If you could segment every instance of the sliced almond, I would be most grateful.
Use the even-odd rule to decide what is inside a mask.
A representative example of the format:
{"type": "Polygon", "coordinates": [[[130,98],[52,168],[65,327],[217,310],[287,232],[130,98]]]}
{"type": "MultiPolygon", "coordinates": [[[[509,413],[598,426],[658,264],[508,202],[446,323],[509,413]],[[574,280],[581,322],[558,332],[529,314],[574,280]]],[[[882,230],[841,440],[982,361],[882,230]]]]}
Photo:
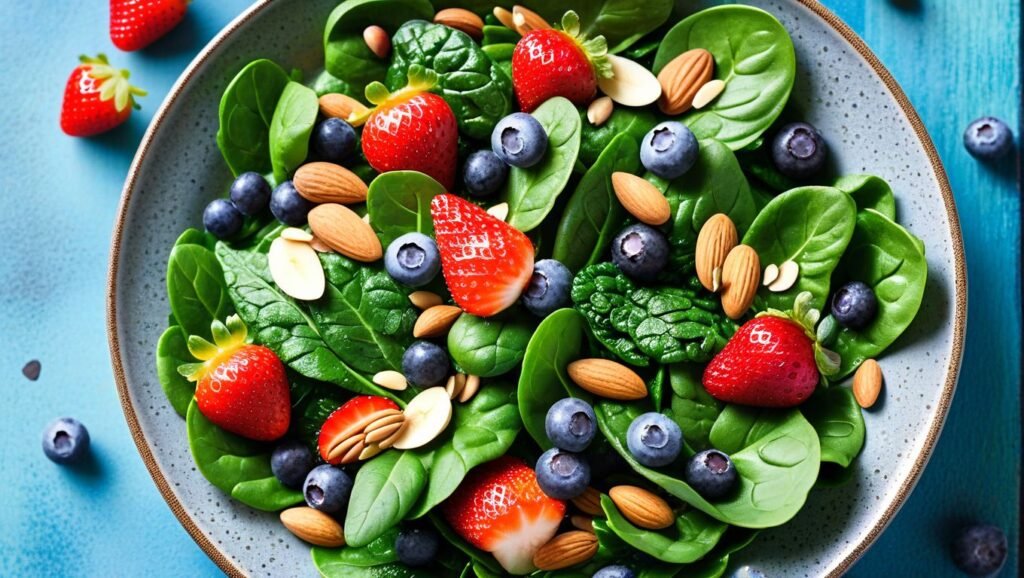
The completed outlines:
{"type": "Polygon", "coordinates": [[[364,123],[367,116],[363,113],[367,113],[368,109],[363,103],[347,95],[339,93],[331,93],[320,96],[318,101],[320,112],[324,117],[331,118],[339,118],[348,122],[353,126],[357,127],[364,123]],[[354,122],[355,117],[361,119],[361,122],[354,122]]]}
{"type": "Polygon", "coordinates": [[[305,230],[294,227],[289,227],[281,231],[280,237],[292,241],[305,243],[309,243],[313,240],[313,236],[305,230]]]}
{"type": "Polygon", "coordinates": [[[642,378],[631,369],[620,363],[609,360],[596,358],[578,360],[569,364],[567,371],[571,379],[584,390],[601,397],[617,400],[633,400],[645,398],[648,393],[646,384],[642,378]]]}
{"type": "Polygon", "coordinates": [[[776,279],[768,285],[769,290],[773,292],[783,292],[789,290],[796,282],[799,276],[799,266],[795,261],[787,260],[778,266],[778,275],[776,279]]]}
{"type": "Polygon", "coordinates": [[[523,36],[535,30],[551,29],[553,27],[537,13],[520,5],[514,5],[512,13],[514,28],[523,36]]]}
{"type": "Polygon", "coordinates": [[[384,451],[379,445],[367,442],[365,446],[358,456],[358,460],[361,461],[367,460],[372,458],[384,451]]]}
{"type": "Polygon", "coordinates": [[[366,44],[370,49],[378,58],[383,59],[387,58],[391,50],[391,40],[386,30],[379,26],[371,25],[364,30],[363,34],[363,38],[366,44]]]}
{"type": "Polygon", "coordinates": [[[362,454],[366,447],[366,445],[362,435],[360,434],[358,442],[351,447],[342,457],[338,464],[344,465],[359,461],[362,454]]]}
{"type": "Polygon", "coordinates": [[[361,219],[357,213],[342,205],[331,203],[315,206],[308,214],[308,221],[314,235],[340,254],[360,262],[374,262],[382,257],[383,251],[380,241],[371,227],[361,219]]]}
{"type": "Polygon", "coordinates": [[[714,281],[715,268],[720,269],[724,264],[726,257],[738,242],[738,233],[734,224],[728,216],[722,213],[718,213],[709,218],[702,226],[697,238],[695,253],[695,264],[697,276],[704,288],[716,293],[720,287],[714,281]]]}
{"type": "Polygon", "coordinates": [[[407,380],[402,373],[392,370],[387,370],[376,373],[371,380],[376,384],[387,389],[395,391],[404,391],[408,386],[407,380]]]}
{"type": "Polygon", "coordinates": [[[363,431],[366,435],[366,443],[377,443],[378,439],[371,438],[370,435],[380,429],[389,427],[396,424],[401,425],[405,420],[404,413],[396,413],[398,414],[386,415],[366,425],[363,431]]]}
{"type": "Polygon", "coordinates": [[[614,487],[609,491],[609,495],[621,513],[631,522],[641,528],[654,530],[666,528],[674,524],[675,516],[672,509],[665,500],[645,489],[636,486],[623,485],[614,487]]]}
{"type": "Polygon", "coordinates": [[[425,445],[434,439],[445,430],[450,421],[452,413],[452,406],[450,398],[444,387],[433,387],[424,390],[410,401],[404,411],[407,424],[392,447],[399,449],[414,449],[425,445]]]}
{"type": "Polygon", "coordinates": [[[861,407],[866,409],[872,407],[876,402],[880,393],[883,383],[883,375],[879,364],[873,359],[867,359],[860,366],[854,374],[852,389],[855,398],[857,402],[861,407]]]}
{"type": "Polygon", "coordinates": [[[280,513],[280,520],[286,528],[299,538],[313,545],[330,548],[337,548],[345,545],[345,539],[341,525],[331,516],[313,508],[303,506],[286,509],[280,513]]]}
{"type": "Polygon", "coordinates": [[[378,411],[363,417],[350,424],[343,430],[337,433],[329,440],[325,444],[328,449],[328,461],[336,464],[335,460],[346,453],[356,442],[361,440],[364,434],[363,432],[368,425],[382,418],[392,415],[401,415],[401,411],[396,409],[387,409],[378,411]],[[359,439],[355,441],[351,440],[358,437],[359,439]]]}
{"type": "Polygon", "coordinates": [[[401,430],[404,426],[404,420],[377,428],[367,433],[364,441],[368,444],[372,444],[376,445],[392,436],[401,430]]]}
{"type": "Polygon", "coordinates": [[[479,390],[481,382],[480,377],[475,375],[468,375],[464,386],[458,398],[459,403],[465,403],[471,400],[479,390]]]}
{"type": "Polygon", "coordinates": [[[401,436],[407,426],[407,422],[403,421],[400,428],[389,436],[381,441],[377,442],[377,445],[383,450],[391,448],[394,444],[401,436]]]}
{"type": "Polygon", "coordinates": [[[463,312],[461,308],[449,305],[437,305],[423,311],[417,319],[413,329],[413,336],[416,338],[431,338],[446,335],[457,319],[461,316],[463,312]]]}
{"type": "Polygon", "coordinates": [[[714,59],[712,54],[704,49],[698,48],[684,52],[671,61],[658,73],[657,78],[662,87],[662,95],[658,101],[658,105],[662,112],[669,115],[678,115],[689,110],[699,89],[712,79],[714,68],[714,59]]]}
{"type": "Polygon", "coordinates": [[[761,271],[759,257],[754,249],[746,245],[738,245],[730,251],[722,268],[722,286],[721,301],[723,309],[727,316],[732,319],[737,319],[743,316],[749,309],[753,302],[760,284],[760,275],[761,271]]]}
{"type": "Polygon", "coordinates": [[[545,571],[552,571],[570,567],[588,561],[597,553],[598,547],[597,537],[592,533],[584,531],[570,531],[556,536],[537,550],[533,558],[534,565],[539,569],[545,571]]]}
{"type": "Polygon", "coordinates": [[[315,204],[330,203],[337,203],[346,205],[366,202],[368,187],[359,177],[349,170],[337,164],[325,162],[311,162],[301,166],[297,169],[293,178],[293,183],[297,192],[304,198],[315,204]]]}
{"type": "Polygon", "coordinates": [[[779,276],[779,267],[775,264],[769,264],[765,269],[763,273],[762,285],[767,287],[771,285],[779,276]]]}
{"type": "Polygon", "coordinates": [[[504,202],[495,205],[487,209],[487,213],[501,221],[506,221],[509,211],[509,207],[508,203],[504,202]]]}
{"type": "Polygon", "coordinates": [[[492,13],[501,24],[507,28],[515,30],[516,26],[512,12],[504,8],[497,6],[493,8],[492,13]]]}
{"type": "Polygon", "coordinates": [[[434,17],[434,23],[447,26],[463,32],[478,40],[482,39],[484,22],[478,15],[468,10],[460,8],[449,8],[438,11],[434,17]]]}
{"type": "Polygon", "coordinates": [[[271,276],[279,288],[288,295],[296,299],[306,301],[316,300],[323,296],[326,286],[325,275],[322,264],[313,248],[307,243],[289,240],[279,236],[271,244],[268,254],[268,264],[271,276]]]}
{"type": "Polygon", "coordinates": [[[329,450],[327,458],[328,463],[335,464],[343,464],[350,463],[356,459],[361,451],[364,444],[364,434],[358,433],[343,439],[329,450]],[[358,447],[358,451],[353,454],[352,450],[358,447]],[[345,460],[351,455],[351,459],[345,460]]]}
{"type": "Polygon", "coordinates": [[[633,107],[646,106],[658,100],[662,94],[662,86],[657,77],[644,66],[632,60],[609,53],[606,57],[611,65],[612,77],[598,77],[598,85],[601,90],[616,103],[633,107]]]}
{"type": "Polygon", "coordinates": [[[334,253],[335,251],[314,235],[312,239],[309,244],[316,252],[321,253],[334,253]]]}
{"type": "Polygon", "coordinates": [[[466,383],[466,376],[462,374],[457,374],[450,376],[446,383],[445,390],[451,400],[455,400],[462,392],[466,383]]]}
{"type": "Polygon", "coordinates": [[[721,288],[722,271],[722,267],[715,267],[712,272],[712,292],[718,292],[721,288]]]}
{"type": "Polygon", "coordinates": [[[367,213],[362,216],[362,220],[367,224],[371,224],[371,221],[369,213],[367,213]]]}
{"type": "Polygon", "coordinates": [[[594,533],[593,520],[590,516],[572,515],[570,518],[570,523],[576,528],[583,531],[594,533]]]}
{"type": "Polygon", "coordinates": [[[693,109],[701,109],[714,100],[723,92],[726,85],[724,81],[719,79],[714,79],[702,85],[693,98],[692,105],[693,109]]]}
{"type": "Polygon", "coordinates": [[[604,513],[600,503],[600,492],[592,487],[588,487],[583,494],[571,500],[573,504],[581,511],[592,516],[604,517],[604,513]]]}
{"type": "Polygon", "coordinates": [[[443,301],[441,297],[435,293],[421,290],[412,292],[409,296],[409,298],[413,305],[421,310],[425,310],[443,303],[443,301]]]}
{"type": "Polygon", "coordinates": [[[611,98],[607,96],[603,96],[592,101],[587,110],[587,117],[589,122],[595,126],[601,126],[608,120],[614,109],[614,104],[611,98]]]}
{"type": "Polygon", "coordinates": [[[652,183],[641,177],[625,172],[613,172],[611,179],[612,185],[617,199],[628,212],[640,221],[647,224],[656,226],[664,224],[671,216],[671,207],[666,197],[652,183]]]}

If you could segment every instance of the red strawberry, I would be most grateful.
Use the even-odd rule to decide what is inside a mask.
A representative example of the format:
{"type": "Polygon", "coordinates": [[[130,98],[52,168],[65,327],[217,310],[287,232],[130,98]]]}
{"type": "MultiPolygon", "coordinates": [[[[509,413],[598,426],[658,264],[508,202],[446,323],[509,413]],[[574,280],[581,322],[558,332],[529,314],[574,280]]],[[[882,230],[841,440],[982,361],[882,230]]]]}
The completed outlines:
{"type": "Polygon", "coordinates": [[[182,365],[178,370],[191,381],[198,381],[195,395],[198,408],[205,417],[222,429],[253,440],[270,441],[280,438],[289,429],[291,412],[289,384],[284,365],[274,352],[264,346],[245,344],[247,329],[237,316],[231,315],[225,324],[214,320],[212,327],[215,343],[193,335],[188,340],[189,351],[202,362],[182,365]]]}
{"type": "Polygon", "coordinates": [[[328,416],[321,428],[318,438],[318,444],[319,452],[324,461],[333,464],[339,464],[344,456],[340,455],[333,460],[329,459],[329,453],[332,448],[332,444],[347,430],[353,432],[360,432],[373,420],[373,416],[383,410],[399,410],[398,405],[386,398],[378,396],[366,395],[352,398],[328,416]]]}
{"type": "Polygon", "coordinates": [[[135,105],[134,96],[144,96],[147,92],[132,86],[128,82],[129,74],[128,70],[117,70],[110,66],[105,55],[101,54],[96,58],[80,57],[81,64],[70,74],[65,90],[60,119],[61,129],[70,136],[89,137],[110,130],[126,121],[135,105]]]}
{"type": "Polygon", "coordinates": [[[431,203],[431,213],[445,281],[456,304],[468,313],[483,317],[495,315],[515,303],[529,282],[533,272],[534,249],[526,235],[467,201],[454,195],[444,194],[435,196],[431,203]]]}
{"type": "Polygon", "coordinates": [[[110,0],[110,37],[114,45],[125,51],[133,51],[142,49],[163,36],[181,22],[185,15],[189,0],[110,0]]]}
{"type": "Polygon", "coordinates": [[[390,95],[381,83],[374,83],[367,87],[367,98],[378,106],[370,112],[362,132],[362,149],[370,165],[379,172],[402,170],[415,170],[431,176],[449,190],[454,186],[458,147],[457,119],[445,100],[438,95],[427,92],[436,82],[436,74],[415,64],[409,68],[409,85],[390,95]]]}
{"type": "Polygon", "coordinates": [[[525,574],[535,569],[532,560],[537,549],[553,537],[562,521],[566,507],[564,502],[548,497],[538,486],[534,470],[517,458],[506,456],[480,466],[469,473],[452,496],[442,506],[443,514],[456,533],[478,548],[492,553],[505,570],[513,574],[525,574]]]}
{"type": "Polygon", "coordinates": [[[540,29],[530,32],[517,43],[512,56],[512,76],[514,89],[521,109],[526,112],[531,112],[548,99],[557,96],[565,97],[578,106],[586,106],[596,95],[598,75],[610,76],[610,66],[605,58],[607,47],[604,37],[600,36],[588,40],[580,35],[579,19],[575,12],[569,11],[562,19],[563,30],[549,29],[540,29]]]}

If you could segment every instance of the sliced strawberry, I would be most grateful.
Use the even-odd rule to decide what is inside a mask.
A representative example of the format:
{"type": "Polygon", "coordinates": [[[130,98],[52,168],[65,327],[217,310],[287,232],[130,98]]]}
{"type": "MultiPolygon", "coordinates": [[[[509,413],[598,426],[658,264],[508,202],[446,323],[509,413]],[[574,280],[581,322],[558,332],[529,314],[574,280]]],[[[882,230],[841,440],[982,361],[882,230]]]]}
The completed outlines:
{"type": "Polygon", "coordinates": [[[504,310],[516,302],[532,276],[534,261],[534,248],[526,235],[467,201],[454,195],[445,194],[435,196],[431,203],[431,212],[445,280],[455,302],[466,312],[483,317],[492,316],[504,310]]]}
{"type": "Polygon", "coordinates": [[[492,553],[505,570],[513,574],[525,574],[535,569],[532,561],[537,549],[553,537],[562,521],[566,507],[564,502],[548,497],[537,484],[534,470],[518,458],[505,456],[476,468],[470,472],[456,491],[442,506],[443,514],[456,533],[478,548],[492,553]]]}
{"type": "Polygon", "coordinates": [[[389,399],[378,396],[365,395],[352,398],[328,416],[321,428],[318,438],[318,447],[320,455],[324,461],[335,464],[340,463],[342,456],[338,456],[333,460],[329,460],[328,456],[333,443],[341,438],[363,430],[382,410],[400,410],[399,406],[389,399]]]}

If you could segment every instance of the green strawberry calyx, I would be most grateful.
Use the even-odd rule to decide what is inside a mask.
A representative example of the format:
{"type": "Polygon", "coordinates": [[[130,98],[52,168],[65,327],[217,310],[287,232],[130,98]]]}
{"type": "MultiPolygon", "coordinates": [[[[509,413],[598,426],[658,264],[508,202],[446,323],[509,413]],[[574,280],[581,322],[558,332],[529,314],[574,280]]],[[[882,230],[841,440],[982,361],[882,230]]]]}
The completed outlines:
{"type": "Polygon", "coordinates": [[[394,92],[389,91],[385,85],[378,81],[372,82],[366,86],[365,91],[366,100],[376,106],[361,112],[353,112],[347,120],[350,124],[362,123],[377,110],[387,109],[395,106],[418,95],[431,90],[436,86],[439,78],[436,72],[419,64],[408,67],[408,78],[406,86],[394,92]]]}
{"type": "Polygon", "coordinates": [[[756,315],[756,317],[772,316],[790,320],[798,324],[813,343],[815,360],[819,371],[824,377],[832,377],[838,373],[841,363],[841,356],[827,347],[833,340],[838,328],[834,318],[828,316],[822,320],[820,310],[812,307],[811,302],[813,297],[810,292],[805,291],[798,294],[794,301],[792,311],[787,312],[770,308],[756,315]]]}
{"type": "Polygon", "coordinates": [[[603,35],[599,35],[589,38],[581,32],[580,19],[575,11],[569,10],[563,16],[561,22],[562,31],[574,40],[587,56],[593,66],[596,76],[600,78],[611,78],[613,74],[611,63],[607,57],[608,53],[607,41],[603,35]]]}
{"type": "Polygon", "coordinates": [[[223,322],[215,319],[211,324],[212,342],[200,336],[192,335],[187,338],[187,347],[192,356],[196,358],[199,362],[182,364],[178,368],[178,373],[193,382],[198,381],[205,375],[217,367],[225,360],[246,344],[248,329],[238,315],[231,315],[223,322]]]}
{"type": "Polygon", "coordinates": [[[138,105],[135,101],[136,96],[147,96],[147,92],[128,83],[130,72],[126,69],[116,69],[111,66],[105,54],[99,54],[95,57],[82,56],[78,57],[89,77],[97,81],[99,89],[99,97],[101,101],[108,101],[112,100],[118,113],[130,106],[138,110],[138,105]]]}

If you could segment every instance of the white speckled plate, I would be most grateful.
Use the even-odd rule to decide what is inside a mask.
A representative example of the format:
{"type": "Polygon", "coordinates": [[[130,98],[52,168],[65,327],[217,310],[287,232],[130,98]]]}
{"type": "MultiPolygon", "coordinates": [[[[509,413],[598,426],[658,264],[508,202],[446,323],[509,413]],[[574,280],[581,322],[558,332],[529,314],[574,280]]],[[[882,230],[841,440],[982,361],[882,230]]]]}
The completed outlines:
{"type": "MultiPolygon", "coordinates": [[[[899,220],[925,241],[929,265],[928,287],[918,320],[883,359],[887,383],[880,406],[866,414],[868,434],[865,450],[856,462],[853,482],[843,488],[816,490],[795,521],[764,534],[737,558],[762,567],[772,576],[841,575],[874,540],[900,508],[917,480],[936,441],[952,397],[960,362],[966,314],[966,278],[961,236],[951,192],[936,153],[917,116],[894,80],[856,35],[815,0],[757,0],[750,3],[776,14],[793,36],[799,69],[793,98],[827,137],[840,173],[871,172],[887,179],[897,192],[899,220]]],[[[225,192],[231,177],[215,144],[218,100],[227,83],[244,63],[258,57],[270,57],[286,66],[314,70],[322,66],[322,32],[326,17],[338,0],[261,0],[231,24],[201,52],[172,89],[141,144],[127,179],[113,239],[109,281],[108,324],[112,358],[124,411],[139,450],[158,487],[183,526],[222,569],[233,575],[315,575],[306,546],[289,534],[272,514],[259,513],[232,501],[204,480],[194,467],[186,442],[184,421],[168,405],[155,374],[154,347],[166,324],[168,309],[164,278],[167,254],[178,234],[188,226],[198,226],[205,203],[225,192]]]]}

